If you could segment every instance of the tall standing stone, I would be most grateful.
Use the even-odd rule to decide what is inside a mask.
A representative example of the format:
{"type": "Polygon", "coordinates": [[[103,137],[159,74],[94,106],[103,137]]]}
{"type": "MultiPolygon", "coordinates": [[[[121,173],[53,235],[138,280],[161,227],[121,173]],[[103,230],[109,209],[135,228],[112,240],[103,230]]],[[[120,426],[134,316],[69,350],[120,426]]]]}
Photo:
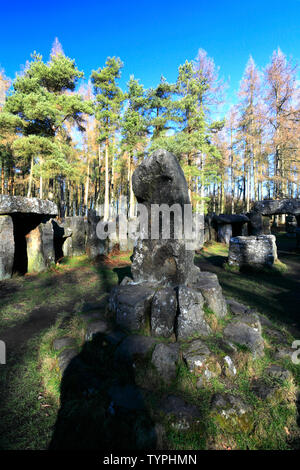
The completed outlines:
{"type": "Polygon", "coordinates": [[[135,195],[139,203],[143,204],[148,211],[149,221],[149,239],[138,239],[133,253],[132,268],[133,279],[137,282],[145,281],[162,283],[171,285],[186,284],[193,268],[194,251],[186,249],[185,240],[174,237],[174,226],[177,221],[174,214],[174,219],[170,215],[170,238],[164,240],[160,231],[158,240],[150,238],[151,233],[151,215],[153,219],[152,207],[156,204],[160,206],[164,204],[171,208],[175,203],[181,212],[182,218],[185,205],[190,205],[190,202],[187,183],[182,168],[174,155],[164,150],[158,150],[140,164],[133,173],[132,184],[135,195]]]}
{"type": "Polygon", "coordinates": [[[14,259],[15,248],[14,241],[14,234],[13,223],[12,218],[8,215],[0,215],[0,280],[10,278],[12,274],[14,259]]]}
{"type": "MultiPolygon", "coordinates": [[[[139,204],[143,204],[146,213],[148,217],[134,248],[131,268],[133,280],[127,280],[125,285],[119,285],[113,289],[110,298],[110,308],[116,315],[116,322],[127,329],[141,329],[145,326],[150,304],[150,323],[152,335],[168,338],[175,334],[178,339],[185,339],[195,335],[207,336],[211,331],[204,317],[204,305],[219,307],[218,316],[224,316],[223,303],[226,311],[226,306],[219,283],[210,279],[210,273],[202,273],[194,264],[194,249],[189,248],[195,245],[195,240],[186,239],[186,210],[190,211],[189,229],[191,233],[195,225],[192,214],[187,183],[178,161],[175,156],[164,150],[158,150],[140,164],[134,172],[132,179],[133,189],[139,204]],[[210,302],[212,296],[218,297],[217,302],[210,302]],[[156,229],[155,238],[152,229],[156,221],[156,229]],[[211,283],[203,283],[208,276],[211,283]],[[170,233],[163,232],[167,225],[170,233]],[[148,238],[144,236],[148,228],[148,238]],[[180,216],[181,225],[177,224],[180,216]]],[[[203,223],[196,226],[204,230],[203,223]]]]}

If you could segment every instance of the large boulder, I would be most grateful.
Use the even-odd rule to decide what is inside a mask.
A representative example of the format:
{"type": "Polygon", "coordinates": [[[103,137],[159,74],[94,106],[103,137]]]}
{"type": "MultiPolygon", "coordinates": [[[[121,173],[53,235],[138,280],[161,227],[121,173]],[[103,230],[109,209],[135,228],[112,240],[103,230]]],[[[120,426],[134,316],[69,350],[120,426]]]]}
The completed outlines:
{"type": "Polygon", "coordinates": [[[5,214],[19,213],[28,214],[34,214],[54,216],[58,215],[58,210],[56,204],[52,201],[35,198],[28,198],[20,196],[0,195],[0,215],[5,214]]]}
{"type": "Polygon", "coordinates": [[[96,231],[97,224],[100,220],[100,216],[97,216],[95,211],[89,210],[88,214],[86,230],[86,252],[88,256],[92,259],[94,259],[101,255],[106,254],[108,250],[107,241],[102,239],[98,238],[96,231]]]}
{"type": "Polygon", "coordinates": [[[28,263],[27,272],[40,272],[44,270],[48,267],[55,262],[54,238],[53,231],[53,227],[51,221],[47,221],[47,222],[39,224],[38,226],[29,232],[26,236],[27,255],[28,263]]]}
{"type": "Polygon", "coordinates": [[[237,237],[233,237],[230,242],[228,260],[229,266],[248,267],[248,266],[255,267],[272,266],[277,259],[277,254],[276,239],[274,235],[260,235],[262,236],[237,237]]]}
{"type": "Polygon", "coordinates": [[[139,203],[148,204],[169,204],[167,205],[179,204],[183,207],[184,204],[190,204],[187,183],[182,169],[176,157],[168,151],[160,149],[156,151],[149,157],[144,160],[135,170],[132,177],[132,184],[134,193],[139,203]]]}
{"type": "Polygon", "coordinates": [[[201,293],[185,286],[179,286],[178,291],[178,309],[179,313],[177,319],[177,324],[176,331],[178,339],[185,339],[197,334],[199,335],[206,336],[210,334],[211,330],[205,320],[203,310],[204,300],[201,293]]]}
{"type": "Polygon", "coordinates": [[[152,211],[155,205],[164,205],[169,210],[175,203],[183,216],[183,211],[185,204],[190,206],[190,202],[187,183],[179,163],[175,156],[164,150],[158,150],[140,164],[133,173],[132,182],[134,192],[138,202],[143,204],[148,212],[148,222],[149,238],[141,237],[136,243],[133,254],[132,267],[132,276],[137,283],[143,280],[160,282],[172,285],[185,284],[189,275],[190,268],[193,263],[194,251],[186,249],[186,240],[177,238],[174,232],[174,226],[178,219],[175,214],[170,213],[170,235],[164,239],[162,232],[162,214],[157,211],[157,221],[152,211]],[[153,225],[156,221],[158,230],[157,239],[154,240],[153,225]]]}
{"type": "Polygon", "coordinates": [[[84,254],[86,250],[86,226],[87,222],[85,221],[84,217],[80,216],[75,216],[71,217],[66,217],[60,225],[63,228],[67,235],[63,245],[63,256],[79,256],[84,254]],[[69,235],[71,232],[71,236],[69,235]]]}
{"type": "Polygon", "coordinates": [[[13,222],[11,217],[7,215],[1,215],[0,218],[0,280],[10,278],[12,274],[13,269],[15,248],[14,237],[14,231],[13,222]]]}

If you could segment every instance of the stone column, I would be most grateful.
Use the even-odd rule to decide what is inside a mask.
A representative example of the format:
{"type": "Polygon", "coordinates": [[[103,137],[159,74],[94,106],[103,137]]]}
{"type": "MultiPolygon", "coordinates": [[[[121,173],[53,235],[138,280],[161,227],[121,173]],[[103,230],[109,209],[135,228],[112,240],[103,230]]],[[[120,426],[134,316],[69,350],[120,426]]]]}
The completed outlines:
{"type": "Polygon", "coordinates": [[[0,215],[0,280],[10,278],[12,275],[15,249],[13,223],[12,218],[8,215],[0,215]]]}

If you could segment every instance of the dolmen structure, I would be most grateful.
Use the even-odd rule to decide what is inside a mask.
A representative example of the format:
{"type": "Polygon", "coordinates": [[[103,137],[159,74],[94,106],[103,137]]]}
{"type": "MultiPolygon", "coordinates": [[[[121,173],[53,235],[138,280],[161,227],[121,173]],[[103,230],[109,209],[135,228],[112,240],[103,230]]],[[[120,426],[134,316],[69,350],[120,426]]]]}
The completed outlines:
{"type": "Polygon", "coordinates": [[[33,198],[28,198],[17,196],[0,195],[0,279],[10,278],[14,271],[23,274],[28,271],[35,270],[40,271],[50,265],[55,259],[53,240],[53,227],[51,223],[51,219],[57,216],[57,205],[50,201],[33,198]]]}
{"type": "Polygon", "coordinates": [[[270,234],[270,229],[269,222],[271,216],[284,214],[288,216],[286,220],[286,229],[288,234],[294,234],[298,236],[300,224],[300,199],[282,199],[280,200],[265,200],[254,203],[252,211],[246,215],[249,219],[248,226],[248,236],[239,236],[230,238],[228,263],[230,266],[247,267],[265,267],[263,266],[271,267],[277,259],[277,253],[276,240],[275,236],[270,234]]]}
{"type": "Polygon", "coordinates": [[[53,201],[18,196],[0,195],[0,280],[10,278],[14,273],[21,274],[43,271],[65,256],[79,256],[87,253],[89,257],[93,259],[107,252],[109,247],[108,241],[99,239],[96,232],[96,227],[101,217],[95,215],[95,211],[89,211],[87,218],[81,216],[67,217],[61,221],[57,218],[58,212],[57,206],[53,201]]]}
{"type": "MultiPolygon", "coordinates": [[[[216,274],[201,271],[194,264],[194,251],[188,248],[184,239],[175,238],[174,220],[170,220],[170,235],[168,239],[163,238],[161,230],[157,239],[144,237],[142,232],[136,243],[132,258],[132,279],[128,277],[124,278],[122,282],[112,290],[109,301],[110,310],[114,313],[117,324],[128,331],[141,331],[149,325],[152,336],[182,339],[197,335],[207,336],[211,333],[211,329],[205,320],[204,311],[205,306],[211,309],[218,318],[224,317],[228,310],[216,274]]],[[[177,203],[183,211],[186,205],[190,205],[187,183],[182,170],[175,156],[164,150],[158,150],[138,166],[132,177],[133,189],[138,202],[146,208],[151,215],[151,206],[164,204],[170,207],[177,203]]],[[[150,230],[152,221],[150,216],[149,225],[150,230]]]]}

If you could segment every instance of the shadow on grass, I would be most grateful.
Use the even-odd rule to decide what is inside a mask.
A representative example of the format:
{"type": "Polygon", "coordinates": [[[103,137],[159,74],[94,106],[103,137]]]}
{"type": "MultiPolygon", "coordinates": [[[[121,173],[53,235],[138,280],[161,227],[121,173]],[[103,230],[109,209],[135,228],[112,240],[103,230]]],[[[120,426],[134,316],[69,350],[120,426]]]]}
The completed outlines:
{"type": "Polygon", "coordinates": [[[85,343],[80,353],[73,359],[64,372],[61,384],[60,408],[49,448],[51,450],[95,450],[110,451],[153,449],[157,448],[157,438],[154,423],[149,414],[142,389],[136,386],[134,369],[131,363],[121,362],[115,359],[115,351],[118,345],[109,334],[98,333],[92,340],[85,343]]]}

